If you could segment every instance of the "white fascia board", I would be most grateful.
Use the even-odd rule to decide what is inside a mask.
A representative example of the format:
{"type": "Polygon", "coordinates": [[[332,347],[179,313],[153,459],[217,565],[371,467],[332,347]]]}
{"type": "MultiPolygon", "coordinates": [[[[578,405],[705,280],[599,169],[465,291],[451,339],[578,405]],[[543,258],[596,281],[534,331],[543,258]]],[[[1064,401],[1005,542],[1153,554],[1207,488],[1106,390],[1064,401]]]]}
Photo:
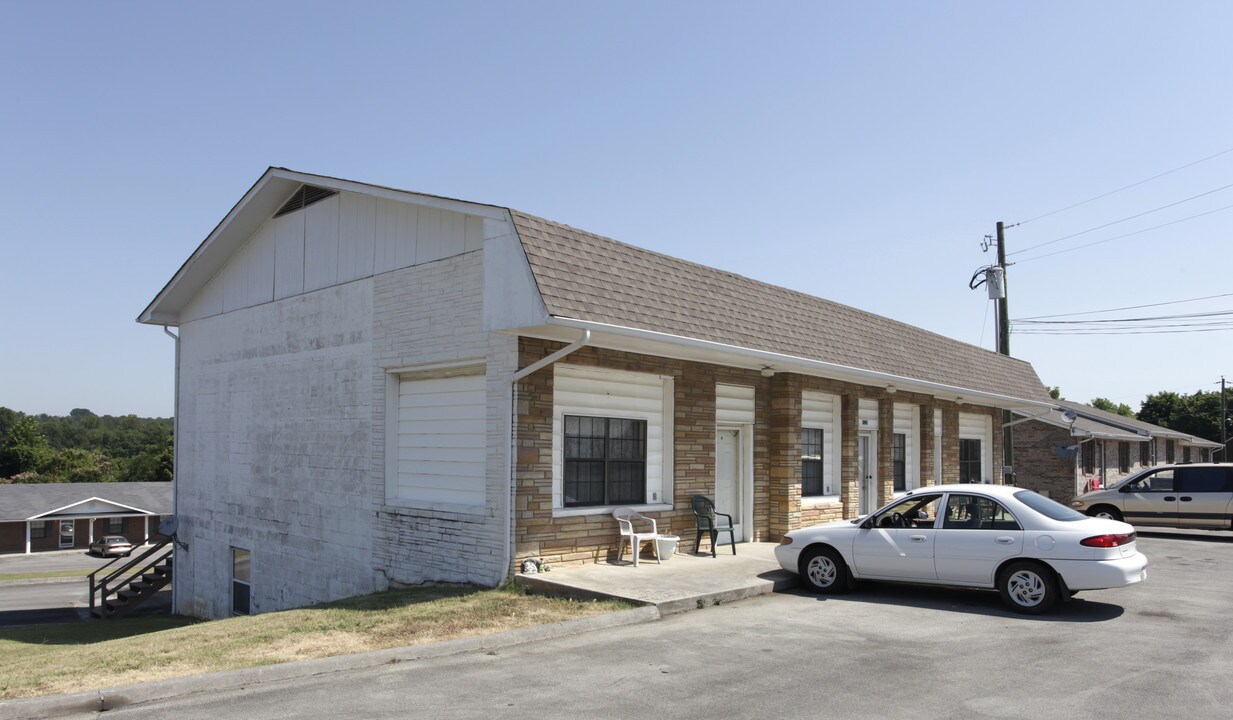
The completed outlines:
{"type": "Polygon", "coordinates": [[[1055,404],[926,381],[804,358],[653,331],[569,318],[549,317],[548,324],[659,342],[714,352],[717,356],[738,357],[751,361],[750,370],[769,365],[777,372],[796,372],[801,374],[845,380],[870,385],[892,386],[896,389],[933,395],[940,399],[1007,409],[1018,408],[1034,408],[1053,409],[1055,404]]]}
{"type": "Polygon", "coordinates": [[[26,518],[26,520],[37,520],[60,513],[75,507],[95,501],[112,505],[121,510],[140,514],[153,516],[155,513],[130,506],[120,503],[95,496],[52,510],[26,518]]]}

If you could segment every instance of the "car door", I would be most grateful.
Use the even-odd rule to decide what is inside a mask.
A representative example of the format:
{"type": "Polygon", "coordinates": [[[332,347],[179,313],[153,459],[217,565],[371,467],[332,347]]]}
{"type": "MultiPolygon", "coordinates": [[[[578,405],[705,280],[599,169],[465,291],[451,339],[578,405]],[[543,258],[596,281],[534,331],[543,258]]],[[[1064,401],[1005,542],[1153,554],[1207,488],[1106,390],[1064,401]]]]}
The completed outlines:
{"type": "Polygon", "coordinates": [[[1233,498],[1233,480],[1228,467],[1177,467],[1176,472],[1178,507],[1178,524],[1182,527],[1230,528],[1229,508],[1233,498]]]}
{"type": "Polygon", "coordinates": [[[853,570],[860,578],[931,581],[936,579],[933,554],[934,525],[942,495],[935,493],[904,498],[867,519],[858,530],[853,543],[853,570]]]}
{"type": "Polygon", "coordinates": [[[1141,476],[1119,488],[1123,518],[1127,523],[1165,526],[1177,526],[1179,507],[1178,495],[1175,491],[1175,468],[1168,467],[1141,476]]]}
{"type": "Polygon", "coordinates": [[[935,565],[939,581],[967,585],[992,585],[996,568],[1007,558],[1019,555],[1023,553],[1024,533],[1019,522],[1005,507],[992,498],[975,494],[952,493],[947,496],[944,518],[936,532],[934,543],[935,565]]]}

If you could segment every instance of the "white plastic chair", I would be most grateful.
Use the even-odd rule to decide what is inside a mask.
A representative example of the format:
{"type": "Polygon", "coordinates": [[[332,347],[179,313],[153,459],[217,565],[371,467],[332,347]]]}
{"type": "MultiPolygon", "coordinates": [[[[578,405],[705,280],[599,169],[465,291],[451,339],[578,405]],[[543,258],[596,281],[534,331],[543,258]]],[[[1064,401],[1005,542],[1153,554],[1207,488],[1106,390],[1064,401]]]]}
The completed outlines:
{"type": "Polygon", "coordinates": [[[658,539],[660,535],[657,530],[656,521],[639,513],[631,508],[617,508],[613,513],[613,517],[618,521],[620,532],[617,560],[619,562],[622,556],[625,543],[629,541],[633,557],[634,568],[638,566],[641,543],[651,540],[654,544],[657,563],[663,564],[659,554],[659,546],[658,539]],[[635,532],[634,521],[650,522],[650,532],[635,532]]]}

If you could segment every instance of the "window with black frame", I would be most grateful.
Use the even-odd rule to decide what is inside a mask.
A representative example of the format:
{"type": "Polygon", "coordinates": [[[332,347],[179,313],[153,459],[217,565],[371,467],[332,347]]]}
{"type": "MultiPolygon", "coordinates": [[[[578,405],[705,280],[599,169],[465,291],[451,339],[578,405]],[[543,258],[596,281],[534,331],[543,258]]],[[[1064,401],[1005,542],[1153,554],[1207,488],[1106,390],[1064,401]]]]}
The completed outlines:
{"type": "Polygon", "coordinates": [[[1124,473],[1129,471],[1130,461],[1130,454],[1129,443],[1125,442],[1119,442],[1118,449],[1118,455],[1119,471],[1124,473]]]}
{"type": "Polygon", "coordinates": [[[901,492],[906,491],[906,434],[900,433],[893,433],[892,456],[893,486],[894,492],[901,492]]]}
{"type": "Polygon", "coordinates": [[[1087,474],[1093,474],[1095,471],[1095,446],[1094,442],[1086,442],[1081,445],[1082,463],[1083,472],[1087,474]]]}
{"type": "Polygon", "coordinates": [[[30,539],[43,539],[47,537],[47,525],[46,521],[32,521],[30,525],[30,539]]]}
{"type": "Polygon", "coordinates": [[[1147,466],[1151,464],[1150,459],[1151,441],[1139,443],[1139,459],[1140,465],[1147,466]]]}
{"type": "Polygon", "coordinates": [[[647,424],[646,420],[577,416],[566,415],[564,419],[564,506],[571,507],[642,504],[646,498],[647,424]]]}
{"type": "Polygon", "coordinates": [[[823,448],[824,430],[815,428],[803,428],[802,433],[801,449],[802,457],[802,497],[830,495],[825,478],[823,458],[823,448]]]}
{"type": "Polygon", "coordinates": [[[1173,463],[1175,459],[1175,444],[1174,440],[1166,440],[1165,445],[1165,456],[1166,463],[1173,463]]]}
{"type": "Polygon", "coordinates": [[[960,439],[959,476],[960,483],[982,483],[981,439],[960,439]]]}

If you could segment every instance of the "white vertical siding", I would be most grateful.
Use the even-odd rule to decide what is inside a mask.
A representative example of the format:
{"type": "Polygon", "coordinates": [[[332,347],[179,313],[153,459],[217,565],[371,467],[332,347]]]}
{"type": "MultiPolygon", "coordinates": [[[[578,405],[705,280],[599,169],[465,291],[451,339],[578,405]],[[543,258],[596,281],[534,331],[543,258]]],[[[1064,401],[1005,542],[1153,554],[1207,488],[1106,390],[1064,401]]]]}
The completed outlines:
{"type": "Polygon", "coordinates": [[[650,504],[669,503],[671,496],[671,401],[673,389],[672,378],[650,374],[556,365],[554,369],[553,432],[553,508],[564,508],[563,482],[564,472],[563,445],[563,419],[565,415],[624,418],[645,420],[647,424],[646,501],[650,504]]]}
{"type": "Polygon", "coordinates": [[[716,422],[731,424],[753,424],[755,420],[755,387],[716,384],[716,422]]]}
{"type": "Polygon", "coordinates": [[[265,222],[220,272],[187,307],[181,321],[189,321],[254,306],[353,281],[482,249],[485,241],[485,221],[480,217],[345,191],[304,208],[265,222]]]}

